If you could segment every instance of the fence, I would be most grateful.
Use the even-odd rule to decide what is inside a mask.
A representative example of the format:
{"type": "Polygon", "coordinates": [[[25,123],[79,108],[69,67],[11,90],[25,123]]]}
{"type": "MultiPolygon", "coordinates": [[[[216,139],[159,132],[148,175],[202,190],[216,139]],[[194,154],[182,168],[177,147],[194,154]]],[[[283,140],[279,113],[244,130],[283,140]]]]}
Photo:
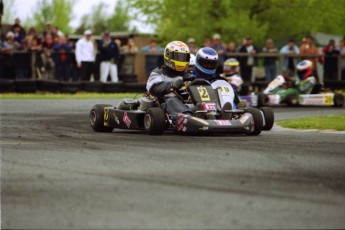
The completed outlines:
{"type": "MultiPolygon", "coordinates": [[[[96,81],[92,83],[86,82],[68,82],[52,79],[43,79],[38,78],[34,79],[30,78],[28,80],[35,81],[36,88],[39,90],[50,84],[55,86],[61,92],[69,91],[74,92],[80,90],[87,91],[124,92],[136,90],[145,90],[144,84],[145,85],[147,78],[147,67],[145,64],[150,57],[157,57],[157,62],[155,66],[159,66],[163,63],[162,53],[139,53],[135,55],[133,72],[132,74],[124,73],[120,68],[119,73],[119,78],[122,82],[111,85],[111,83],[107,84],[102,84],[97,82],[99,73],[99,61],[96,61],[94,76],[96,81]],[[68,89],[68,84],[71,84],[71,90],[68,89]]],[[[291,57],[300,59],[303,58],[322,58],[326,57],[322,54],[317,55],[299,54],[277,54],[259,53],[255,55],[251,55],[246,53],[227,53],[227,56],[238,58],[251,56],[256,58],[260,64],[260,60],[266,57],[273,57],[277,58],[277,73],[281,73],[282,62],[283,58],[287,58],[291,57]]],[[[322,69],[322,65],[318,64],[318,70],[321,81],[325,82],[325,85],[332,88],[337,87],[345,87],[344,79],[342,79],[342,75],[341,62],[345,60],[345,55],[337,55],[335,56],[326,56],[331,58],[337,59],[337,78],[333,79],[323,78],[322,69]]],[[[7,92],[12,90],[19,91],[23,91],[23,87],[19,86],[26,80],[20,80],[13,76],[11,78],[0,81],[0,92],[7,92]],[[13,81],[14,86],[11,86],[11,81],[13,81]]],[[[259,80],[265,76],[262,76],[262,71],[256,71],[253,80],[251,84],[257,85],[267,84],[259,80]]],[[[22,51],[16,51],[8,54],[4,53],[0,53],[2,56],[2,60],[6,60],[9,55],[26,55],[30,52],[22,51]]],[[[75,69],[74,52],[70,52],[73,67],[75,69]]],[[[263,68],[262,64],[258,65],[257,69],[263,68]]],[[[34,91],[35,85],[31,90],[26,91],[34,91]]],[[[51,86],[49,91],[54,90],[51,86]]]]}

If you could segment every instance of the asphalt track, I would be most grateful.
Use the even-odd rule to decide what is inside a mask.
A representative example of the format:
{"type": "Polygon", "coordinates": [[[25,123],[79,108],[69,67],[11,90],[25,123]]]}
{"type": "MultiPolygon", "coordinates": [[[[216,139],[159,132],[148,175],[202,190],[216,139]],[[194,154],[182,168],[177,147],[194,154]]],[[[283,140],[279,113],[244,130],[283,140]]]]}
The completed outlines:
{"type": "MultiPolygon", "coordinates": [[[[239,135],[231,136],[180,136],[170,132],[161,136],[150,136],[140,132],[116,131],[104,134],[93,132],[88,124],[88,113],[93,104],[100,103],[116,104],[111,100],[1,100],[1,216],[2,228],[41,229],[241,229],[296,229],[326,229],[345,228],[345,134],[329,132],[285,130],[275,126],[272,131],[253,137],[239,135]]],[[[289,118],[333,113],[344,114],[345,109],[323,108],[274,108],[277,120],[289,118]]]]}

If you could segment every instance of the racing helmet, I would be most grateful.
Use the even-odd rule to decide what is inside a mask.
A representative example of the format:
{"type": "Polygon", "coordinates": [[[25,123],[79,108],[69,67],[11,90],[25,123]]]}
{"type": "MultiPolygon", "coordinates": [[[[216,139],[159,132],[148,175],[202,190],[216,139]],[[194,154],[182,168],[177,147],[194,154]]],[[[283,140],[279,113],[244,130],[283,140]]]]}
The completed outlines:
{"type": "Polygon", "coordinates": [[[189,66],[193,66],[191,67],[195,66],[196,60],[196,56],[195,55],[191,53],[190,55],[189,66]]]}
{"type": "Polygon", "coordinates": [[[299,79],[299,80],[303,80],[307,78],[312,75],[313,71],[313,63],[311,61],[307,60],[304,60],[298,63],[296,68],[297,70],[297,75],[299,79]]]}
{"type": "Polygon", "coordinates": [[[208,47],[204,47],[200,49],[199,50],[196,55],[196,59],[195,66],[198,70],[207,75],[211,75],[215,73],[218,65],[218,55],[216,51],[212,48],[208,47]]]}
{"type": "Polygon", "coordinates": [[[234,58],[230,58],[226,60],[223,65],[223,71],[225,75],[230,76],[228,75],[233,75],[239,73],[239,67],[240,65],[238,60],[234,58]]]}
{"type": "Polygon", "coordinates": [[[184,42],[180,41],[172,41],[165,47],[164,54],[164,64],[169,68],[175,71],[179,72],[183,72],[185,71],[190,59],[190,52],[189,48],[184,42]]]}

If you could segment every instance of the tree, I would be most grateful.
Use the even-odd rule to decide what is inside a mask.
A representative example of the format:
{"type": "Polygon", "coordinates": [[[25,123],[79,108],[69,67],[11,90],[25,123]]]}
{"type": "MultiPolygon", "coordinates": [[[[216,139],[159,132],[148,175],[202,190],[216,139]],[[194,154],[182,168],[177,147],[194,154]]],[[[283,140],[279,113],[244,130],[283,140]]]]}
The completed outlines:
{"type": "Polygon", "coordinates": [[[15,8],[16,0],[2,0],[3,4],[3,9],[2,20],[1,22],[4,24],[13,24],[14,22],[15,8]]]}
{"type": "Polygon", "coordinates": [[[108,5],[104,3],[100,3],[94,7],[96,9],[89,14],[83,15],[81,22],[76,31],[77,34],[81,34],[87,29],[92,29],[94,34],[102,34],[105,30],[114,31],[126,31],[130,30],[130,22],[133,18],[129,16],[129,8],[126,4],[124,0],[119,0],[116,5],[112,14],[110,16],[106,11],[108,5]]]}
{"type": "Polygon", "coordinates": [[[185,40],[189,37],[193,36],[201,43],[203,38],[210,37],[216,32],[221,34],[224,41],[234,40],[238,42],[247,34],[252,36],[255,42],[261,44],[269,37],[275,39],[285,38],[286,40],[292,36],[301,37],[308,33],[319,31],[327,33],[345,34],[345,28],[343,25],[343,15],[345,15],[345,1],[341,0],[322,1],[320,0],[206,0],[208,1],[162,0],[158,1],[152,0],[130,0],[130,6],[140,11],[140,14],[146,16],[147,22],[154,25],[160,38],[165,42],[177,39],[181,40],[185,40]]]}
{"type": "Polygon", "coordinates": [[[72,29],[69,24],[73,17],[72,14],[73,5],[75,4],[75,0],[41,0],[37,5],[35,12],[32,17],[27,20],[39,30],[43,30],[47,22],[48,22],[57,27],[64,33],[71,33],[72,29]]]}

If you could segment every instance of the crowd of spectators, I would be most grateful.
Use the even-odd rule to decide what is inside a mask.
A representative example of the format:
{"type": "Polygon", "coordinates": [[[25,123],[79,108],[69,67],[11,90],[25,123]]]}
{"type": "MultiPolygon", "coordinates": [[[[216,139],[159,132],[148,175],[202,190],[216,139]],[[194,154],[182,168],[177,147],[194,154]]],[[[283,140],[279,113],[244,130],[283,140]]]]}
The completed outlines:
{"type": "MultiPolygon", "coordinates": [[[[265,72],[265,78],[266,82],[269,82],[275,78],[278,74],[282,74],[286,76],[294,76],[295,74],[296,66],[299,60],[309,60],[313,62],[314,71],[316,76],[318,77],[317,64],[318,63],[323,65],[323,79],[338,80],[338,55],[345,55],[345,46],[344,39],[339,40],[339,46],[337,47],[334,40],[330,40],[327,46],[320,50],[313,44],[312,36],[308,35],[302,40],[300,46],[298,46],[293,38],[289,39],[288,43],[279,49],[271,38],[267,39],[265,44],[262,48],[254,44],[252,39],[249,35],[244,37],[241,44],[237,46],[235,41],[231,41],[227,44],[221,41],[221,36],[218,34],[214,34],[212,38],[213,39],[205,38],[203,42],[203,47],[211,47],[216,50],[219,56],[219,67],[217,72],[221,73],[224,61],[229,58],[236,58],[240,64],[241,75],[244,81],[251,81],[253,74],[253,67],[258,66],[258,59],[256,54],[262,54],[263,64],[265,72]],[[281,63],[281,67],[282,73],[278,73],[278,63],[281,63]],[[320,56],[312,57],[321,54],[325,55],[322,59],[320,56]],[[279,62],[279,57],[283,55],[281,62],[279,62]],[[238,55],[242,53],[247,55],[238,55]]],[[[198,49],[195,46],[195,39],[190,38],[187,43],[191,49],[191,53],[196,53],[198,49]]],[[[345,82],[345,58],[343,57],[340,64],[341,70],[341,79],[345,82]]]]}
{"type": "Polygon", "coordinates": [[[78,40],[74,40],[70,38],[51,23],[47,23],[43,31],[38,31],[32,26],[27,32],[21,25],[19,19],[15,19],[15,23],[5,35],[5,38],[0,47],[0,79],[38,79],[68,81],[87,81],[94,80],[104,82],[108,81],[115,82],[119,81],[118,74],[118,70],[120,63],[125,74],[134,74],[134,56],[138,51],[133,39],[129,38],[127,44],[121,46],[121,41],[117,39],[113,39],[108,31],[103,34],[102,38],[98,41],[93,38],[91,30],[86,30],[83,37],[78,40]]]}
{"type": "MultiPolygon", "coordinates": [[[[44,31],[38,31],[33,27],[26,31],[21,25],[20,20],[16,19],[14,24],[6,34],[6,38],[0,47],[0,78],[5,79],[29,79],[53,79],[63,81],[87,81],[94,80],[104,82],[108,81],[117,82],[120,67],[123,74],[134,74],[134,62],[135,56],[139,51],[132,38],[127,39],[127,44],[121,46],[121,40],[113,39],[106,30],[99,42],[92,38],[92,30],[86,30],[83,37],[76,41],[71,39],[51,23],[47,23],[44,31]]],[[[279,49],[271,38],[267,39],[264,47],[258,47],[250,36],[245,36],[239,46],[235,41],[223,42],[220,34],[213,34],[212,38],[205,38],[202,43],[202,47],[211,47],[217,51],[219,58],[218,73],[222,73],[224,61],[229,58],[235,58],[239,61],[241,74],[244,81],[252,81],[254,67],[258,66],[259,59],[256,54],[263,54],[262,62],[265,72],[265,80],[268,82],[275,78],[277,74],[282,74],[290,76],[294,75],[297,62],[301,59],[307,59],[313,61],[316,76],[318,76],[316,67],[318,63],[323,65],[324,79],[338,80],[338,66],[341,66],[342,80],[345,80],[345,58],[340,59],[342,63],[338,64],[338,55],[345,55],[344,39],[340,40],[338,47],[334,40],[330,40],[328,45],[319,51],[314,44],[311,36],[306,36],[298,47],[294,39],[290,39],[287,44],[279,49]],[[323,53],[324,57],[299,57],[298,54],[315,55],[323,53]],[[278,73],[278,62],[281,66],[282,73],[278,73]],[[279,62],[279,53],[284,55],[281,61],[279,62]]],[[[160,55],[164,50],[153,38],[149,44],[141,48],[141,53],[145,54],[145,72],[146,76],[163,61],[160,55]]],[[[197,43],[194,38],[189,38],[187,42],[191,53],[195,54],[198,50],[197,43]]]]}

